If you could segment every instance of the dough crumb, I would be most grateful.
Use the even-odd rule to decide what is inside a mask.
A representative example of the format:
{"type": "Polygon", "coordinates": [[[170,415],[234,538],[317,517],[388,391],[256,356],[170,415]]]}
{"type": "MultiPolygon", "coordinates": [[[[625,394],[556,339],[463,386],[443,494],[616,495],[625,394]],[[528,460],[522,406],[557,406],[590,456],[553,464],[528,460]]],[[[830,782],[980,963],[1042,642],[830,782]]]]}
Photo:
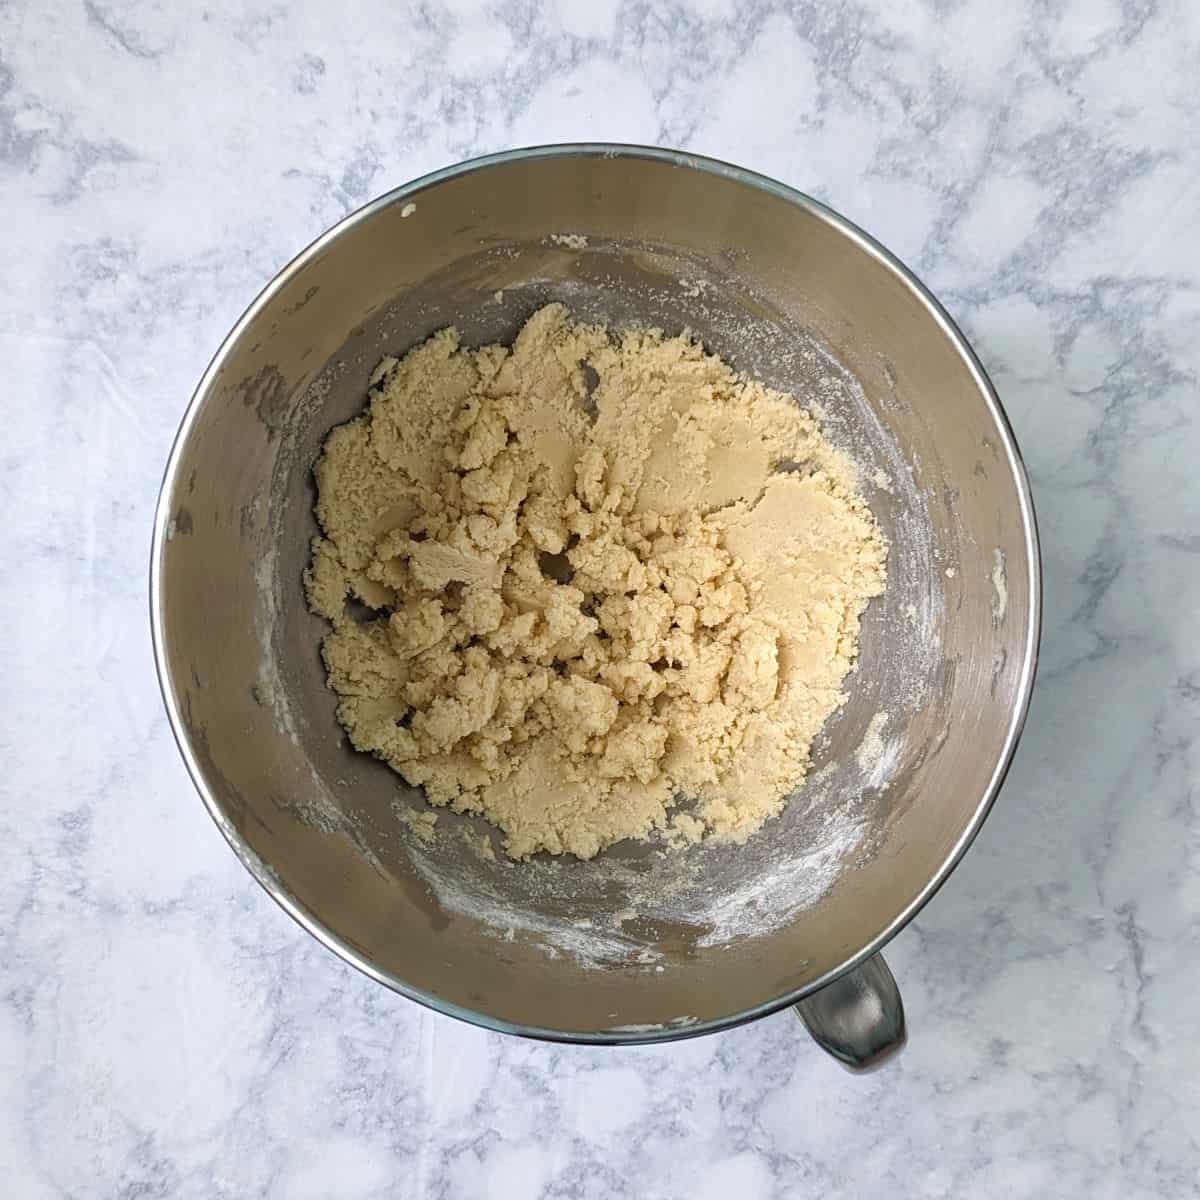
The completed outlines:
{"type": "Polygon", "coordinates": [[[423,812],[414,811],[400,804],[396,804],[393,809],[396,818],[411,831],[418,841],[427,846],[433,844],[436,834],[436,825],[439,815],[431,810],[423,812]]]}
{"type": "Polygon", "coordinates": [[[315,468],[320,529],[305,580],[310,607],[332,623],[322,651],[341,721],[355,748],[378,755],[435,805],[485,817],[503,830],[505,852],[519,860],[541,851],[590,858],[617,840],[655,835],[674,847],[709,839],[743,841],[779,812],[806,774],[812,740],[844,699],[842,685],[856,658],[860,614],[885,585],[887,548],[873,516],[856,489],[854,469],[792,398],[739,375],[693,340],[644,329],[610,330],[575,322],[554,303],[534,313],[511,345],[464,349],[453,329],[436,334],[401,359],[385,358],[372,376],[365,413],[329,434],[315,468]]]}

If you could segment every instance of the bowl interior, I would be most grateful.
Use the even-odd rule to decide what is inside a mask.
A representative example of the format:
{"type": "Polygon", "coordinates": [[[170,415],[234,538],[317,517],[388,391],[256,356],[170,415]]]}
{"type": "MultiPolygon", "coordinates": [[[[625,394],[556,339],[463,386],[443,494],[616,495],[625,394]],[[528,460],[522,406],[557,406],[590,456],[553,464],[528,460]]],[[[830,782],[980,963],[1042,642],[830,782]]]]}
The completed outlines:
{"type": "Polygon", "coordinates": [[[817,983],[888,931],[924,895],[973,830],[1006,762],[1027,697],[1036,629],[1036,550],[1011,437],[971,362],[928,301],[876,250],[815,207],[726,169],[649,152],[524,154],[432,178],[363,211],[305,253],[252,307],[206,375],[168,468],[156,547],[155,622],[167,694],[185,754],[219,823],[255,874],[321,938],[389,984],[459,1015],[551,1034],[619,1039],[665,1035],[725,1023],[817,983]],[[442,812],[430,838],[422,798],[387,768],[344,744],[318,653],[324,624],[305,610],[300,579],[314,533],[311,467],[326,432],[361,409],[368,376],[384,353],[401,353],[441,326],[456,324],[469,344],[511,339],[532,311],[557,299],[582,318],[692,330],[735,366],[803,399],[861,466],[863,490],[891,543],[888,590],[868,611],[847,704],[826,726],[811,775],[782,815],[744,846],[703,846],[668,855],[650,844],[620,844],[590,863],[547,859],[513,866],[486,822],[442,812]]]}

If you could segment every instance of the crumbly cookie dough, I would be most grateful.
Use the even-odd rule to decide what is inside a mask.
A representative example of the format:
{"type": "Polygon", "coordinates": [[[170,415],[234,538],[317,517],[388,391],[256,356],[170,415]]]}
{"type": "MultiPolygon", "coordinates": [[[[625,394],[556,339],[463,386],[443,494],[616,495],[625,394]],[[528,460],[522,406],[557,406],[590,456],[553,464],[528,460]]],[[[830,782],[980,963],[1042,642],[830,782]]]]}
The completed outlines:
{"type": "Polygon", "coordinates": [[[885,585],[886,546],[846,461],[791,398],[745,379],[689,338],[576,324],[560,304],[533,314],[512,346],[464,350],[452,328],[376,368],[364,415],[331,431],[315,469],[322,538],[315,540],[305,584],[311,608],[333,623],[322,649],[340,720],[355,747],[379,756],[437,805],[482,815],[500,827],[514,859],[541,851],[589,858],[616,840],[659,833],[672,843],[746,838],[779,811],[806,773],[812,740],[843,699],[841,686],[856,657],[860,614],[885,585]]]}

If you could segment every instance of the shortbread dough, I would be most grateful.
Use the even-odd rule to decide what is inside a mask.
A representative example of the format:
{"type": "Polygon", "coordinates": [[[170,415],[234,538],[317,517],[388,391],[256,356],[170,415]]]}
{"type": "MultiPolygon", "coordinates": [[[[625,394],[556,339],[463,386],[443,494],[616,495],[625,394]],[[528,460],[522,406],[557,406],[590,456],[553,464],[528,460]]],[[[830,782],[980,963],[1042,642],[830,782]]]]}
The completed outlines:
{"type": "Polygon", "coordinates": [[[659,835],[673,845],[708,837],[742,842],[779,811],[806,774],[813,738],[843,699],[842,685],[855,660],[860,615],[885,584],[886,543],[855,485],[854,469],[792,398],[744,378],[689,338],[575,323],[562,305],[548,305],[529,318],[513,345],[465,349],[453,328],[437,333],[400,360],[386,357],[373,374],[365,413],[330,433],[315,469],[320,527],[305,580],[310,606],[333,624],[322,649],[340,720],[355,747],[381,757],[436,805],[482,815],[502,829],[508,854],[521,860],[539,851],[589,858],[620,839],[659,835]]]}

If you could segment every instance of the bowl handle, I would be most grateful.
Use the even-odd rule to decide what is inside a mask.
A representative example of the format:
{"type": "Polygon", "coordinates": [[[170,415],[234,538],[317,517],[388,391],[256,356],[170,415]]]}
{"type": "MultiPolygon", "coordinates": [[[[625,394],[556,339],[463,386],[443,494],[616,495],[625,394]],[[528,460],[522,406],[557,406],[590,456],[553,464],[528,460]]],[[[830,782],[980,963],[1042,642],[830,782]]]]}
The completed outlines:
{"type": "Polygon", "coordinates": [[[852,1072],[863,1073],[876,1069],[902,1049],[907,1039],[903,1002],[893,976],[881,954],[877,953],[823,988],[796,1003],[795,1010],[810,1034],[822,1048],[852,1072]]]}

